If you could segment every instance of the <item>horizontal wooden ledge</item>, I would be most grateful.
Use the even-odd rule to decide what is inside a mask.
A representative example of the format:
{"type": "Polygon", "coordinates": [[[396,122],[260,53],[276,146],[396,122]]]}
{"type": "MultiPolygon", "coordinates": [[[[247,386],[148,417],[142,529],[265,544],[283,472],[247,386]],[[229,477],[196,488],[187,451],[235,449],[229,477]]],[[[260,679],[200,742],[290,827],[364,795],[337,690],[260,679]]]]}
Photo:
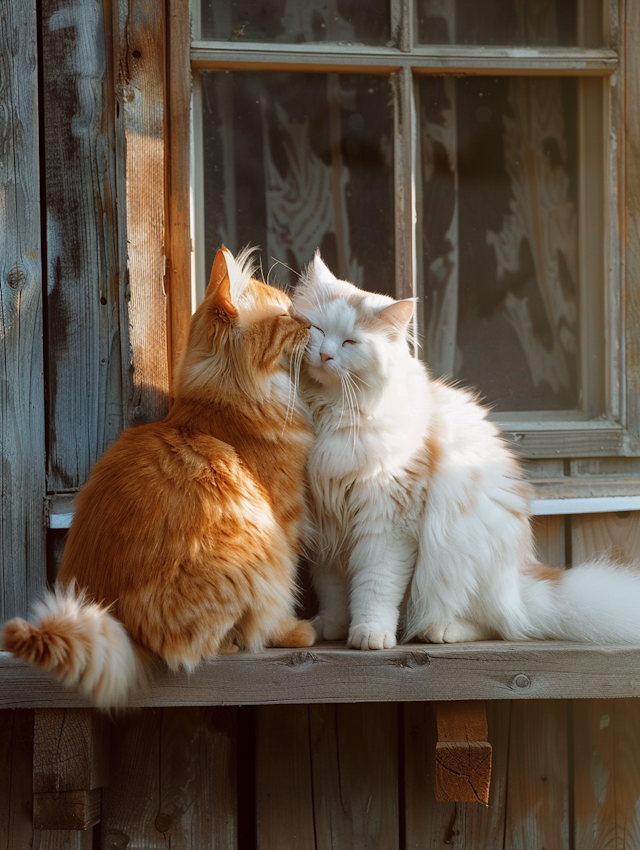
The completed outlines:
{"type": "Polygon", "coordinates": [[[411,67],[416,74],[466,74],[589,75],[604,76],[615,72],[620,64],[618,54],[612,49],[529,47],[434,46],[418,46],[407,52],[393,48],[338,44],[300,44],[289,45],[257,43],[199,41],[193,41],[190,55],[192,67],[199,70],[233,69],[242,70],[280,70],[301,72],[378,73],[390,73],[405,67],[411,67]]]}
{"type": "MultiPolygon", "coordinates": [[[[600,476],[568,477],[530,481],[533,496],[531,507],[533,515],[542,516],[599,513],[640,510],[640,477],[600,476]]],[[[70,529],[74,514],[73,500],[77,494],[47,496],[47,512],[49,529],[70,529]]]]}
{"type": "MultiPolygon", "coordinates": [[[[340,644],[323,643],[305,650],[271,649],[259,654],[242,653],[210,659],[191,675],[169,673],[165,668],[156,673],[148,689],[131,701],[132,706],[218,705],[448,700],[489,699],[616,698],[640,696],[640,646],[596,646],[563,642],[512,643],[497,641],[447,645],[413,644],[382,651],[357,651],[340,644]]],[[[0,652],[0,708],[49,707],[83,707],[89,704],[85,698],[51,680],[48,676],[0,652]]]]}

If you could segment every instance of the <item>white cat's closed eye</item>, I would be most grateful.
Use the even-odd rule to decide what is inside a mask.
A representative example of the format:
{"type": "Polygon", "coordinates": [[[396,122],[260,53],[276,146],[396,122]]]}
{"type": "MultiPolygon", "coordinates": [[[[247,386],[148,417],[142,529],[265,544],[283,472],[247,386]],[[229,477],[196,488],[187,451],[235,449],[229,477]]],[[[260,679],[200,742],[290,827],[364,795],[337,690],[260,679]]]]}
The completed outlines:
{"type": "Polygon", "coordinates": [[[347,339],[342,343],[343,347],[345,344],[349,344],[353,345],[358,344],[358,341],[357,340],[347,339]]]}
{"type": "Polygon", "coordinates": [[[316,329],[317,330],[324,336],[325,336],[325,334],[323,330],[316,326],[312,324],[311,327],[316,329]]]}

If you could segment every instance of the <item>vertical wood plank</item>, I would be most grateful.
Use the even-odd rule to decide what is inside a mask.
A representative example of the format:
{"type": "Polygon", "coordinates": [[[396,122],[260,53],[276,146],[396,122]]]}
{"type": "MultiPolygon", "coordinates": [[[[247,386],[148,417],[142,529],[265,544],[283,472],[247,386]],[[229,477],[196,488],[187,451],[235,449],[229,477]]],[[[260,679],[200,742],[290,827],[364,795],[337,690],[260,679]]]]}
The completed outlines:
{"type": "Polygon", "coordinates": [[[84,484],[91,467],[122,429],[121,354],[119,303],[121,295],[117,263],[117,240],[113,92],[110,26],[110,4],[88,0],[42,0],[43,87],[47,253],[47,273],[48,490],[75,490],[84,484]]]}
{"type": "Polygon", "coordinates": [[[40,225],[36,2],[32,0],[17,3],[4,0],[0,3],[0,201],[0,440],[0,486],[3,496],[0,506],[0,621],[27,613],[30,604],[46,585],[46,570],[44,508],[45,480],[44,393],[42,331],[43,324],[40,225]]]}
{"type": "Polygon", "coordinates": [[[299,848],[315,848],[312,778],[309,739],[309,708],[305,705],[275,706],[259,706],[256,711],[256,787],[257,847],[261,850],[293,850],[299,848]]]}
{"type": "Polygon", "coordinates": [[[190,34],[189,5],[182,0],[169,0],[168,7],[167,47],[168,57],[167,79],[168,93],[168,133],[167,206],[168,228],[167,287],[169,305],[169,321],[168,326],[171,369],[174,370],[185,343],[192,307],[190,213],[191,73],[189,58],[190,34]]]}
{"type": "Polygon", "coordinates": [[[511,702],[487,702],[487,717],[489,729],[489,739],[493,748],[493,767],[489,803],[488,807],[467,803],[436,803],[432,779],[429,769],[429,760],[432,756],[433,740],[430,731],[431,719],[428,705],[423,703],[408,703],[404,705],[404,809],[406,844],[407,850],[435,850],[439,848],[451,848],[459,850],[503,850],[504,843],[509,727],[511,702]]]}
{"type": "MultiPolygon", "coordinates": [[[[591,849],[640,847],[640,721],[640,700],[582,700],[574,702],[574,778],[576,847],[591,849]]],[[[579,563],[594,555],[607,553],[624,561],[640,559],[640,511],[615,514],[574,516],[571,523],[573,562],[579,563]]]]}
{"type": "Polygon", "coordinates": [[[32,811],[33,803],[32,776],[33,728],[33,710],[1,710],[0,716],[0,850],[31,850],[33,843],[32,811]]]}
{"type": "Polygon", "coordinates": [[[161,823],[155,824],[160,811],[160,757],[161,709],[144,709],[139,712],[121,717],[111,735],[110,761],[110,785],[102,791],[101,845],[104,850],[122,850],[126,847],[134,847],[138,850],[153,850],[167,847],[161,823]]]}
{"type": "Polygon", "coordinates": [[[541,700],[528,702],[514,702],[512,706],[507,788],[506,837],[505,846],[517,850],[528,850],[533,847],[561,849],[569,847],[568,746],[568,702],[563,700],[541,700]]]}
{"type": "Polygon", "coordinates": [[[315,815],[316,847],[320,850],[345,847],[357,847],[363,850],[392,850],[399,847],[398,759],[398,707],[396,703],[376,704],[361,703],[352,705],[313,705],[309,707],[314,811],[315,815]]]}
{"type": "Polygon", "coordinates": [[[166,845],[175,850],[182,848],[210,848],[214,850],[233,850],[237,845],[236,727],[237,710],[233,707],[199,708],[163,708],[160,759],[160,811],[156,819],[156,826],[164,835],[166,845]]]}
{"type": "Polygon", "coordinates": [[[167,309],[165,290],[165,141],[165,3],[161,0],[116,0],[116,52],[118,72],[116,91],[118,102],[116,128],[119,259],[120,273],[126,275],[125,296],[121,303],[122,321],[128,321],[129,331],[128,345],[123,352],[123,382],[129,394],[125,401],[125,425],[157,420],[166,414],[168,394],[167,309]]]}
{"type": "Polygon", "coordinates": [[[638,804],[640,797],[640,702],[636,699],[614,700],[580,700],[574,702],[574,788],[575,810],[575,847],[581,850],[603,850],[611,848],[640,848],[640,810],[638,804]]]}
{"type": "Polygon", "coordinates": [[[566,568],[565,546],[565,518],[561,516],[552,516],[544,517],[540,516],[532,518],[532,526],[537,554],[540,560],[548,566],[566,568]]]}
{"type": "MultiPolygon", "coordinates": [[[[625,324],[624,351],[624,375],[626,387],[626,421],[628,429],[638,441],[640,437],[640,353],[640,287],[638,283],[640,276],[640,52],[636,48],[640,30],[640,4],[628,0],[624,3],[623,46],[623,63],[620,75],[624,86],[624,104],[621,109],[623,113],[625,138],[624,151],[624,178],[619,198],[621,214],[624,218],[621,231],[624,236],[620,241],[620,249],[624,254],[624,289],[623,296],[625,324]]],[[[613,343],[617,342],[617,333],[613,333],[613,343]]]]}

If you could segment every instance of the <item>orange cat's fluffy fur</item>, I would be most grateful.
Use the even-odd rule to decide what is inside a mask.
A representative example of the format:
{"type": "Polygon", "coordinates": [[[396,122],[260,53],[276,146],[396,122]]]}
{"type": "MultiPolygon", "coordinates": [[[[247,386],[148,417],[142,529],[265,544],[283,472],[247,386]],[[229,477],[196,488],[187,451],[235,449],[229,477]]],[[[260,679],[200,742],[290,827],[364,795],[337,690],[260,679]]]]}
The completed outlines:
{"type": "Polygon", "coordinates": [[[304,532],[305,463],[313,440],[311,428],[292,400],[292,383],[281,362],[284,354],[296,362],[308,338],[309,322],[291,313],[287,295],[251,277],[247,252],[235,259],[223,248],[216,256],[206,297],[192,318],[189,336],[175,384],[175,403],[164,421],[128,429],[97,463],[79,496],[56,587],[35,609],[30,622],[17,618],[4,626],[4,648],[89,694],[96,705],[119,705],[144,677],[149,660],[158,655],[173,669],[192,669],[204,658],[240,647],[256,651],[267,645],[302,646],[314,643],[313,628],[294,617],[295,571],[304,532]]]}

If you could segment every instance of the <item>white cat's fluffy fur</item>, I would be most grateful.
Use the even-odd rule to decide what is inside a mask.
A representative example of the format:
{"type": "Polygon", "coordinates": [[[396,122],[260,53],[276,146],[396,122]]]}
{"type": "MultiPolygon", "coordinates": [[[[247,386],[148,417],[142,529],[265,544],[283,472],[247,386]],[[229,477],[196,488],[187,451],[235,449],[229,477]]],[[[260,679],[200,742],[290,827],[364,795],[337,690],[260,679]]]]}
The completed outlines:
{"type": "Polygon", "coordinates": [[[314,624],[319,639],[348,638],[351,645],[363,649],[391,648],[399,639],[453,642],[500,637],[505,639],[550,638],[597,642],[640,642],[640,573],[601,558],[565,572],[541,565],[535,554],[529,518],[529,494],[518,464],[497,431],[471,393],[430,379],[426,368],[411,355],[406,337],[413,304],[366,292],[333,276],[318,254],[304,275],[293,303],[314,325],[305,359],[303,391],[312,412],[318,437],[309,462],[311,501],[321,540],[312,574],[321,607],[314,624]]]}

